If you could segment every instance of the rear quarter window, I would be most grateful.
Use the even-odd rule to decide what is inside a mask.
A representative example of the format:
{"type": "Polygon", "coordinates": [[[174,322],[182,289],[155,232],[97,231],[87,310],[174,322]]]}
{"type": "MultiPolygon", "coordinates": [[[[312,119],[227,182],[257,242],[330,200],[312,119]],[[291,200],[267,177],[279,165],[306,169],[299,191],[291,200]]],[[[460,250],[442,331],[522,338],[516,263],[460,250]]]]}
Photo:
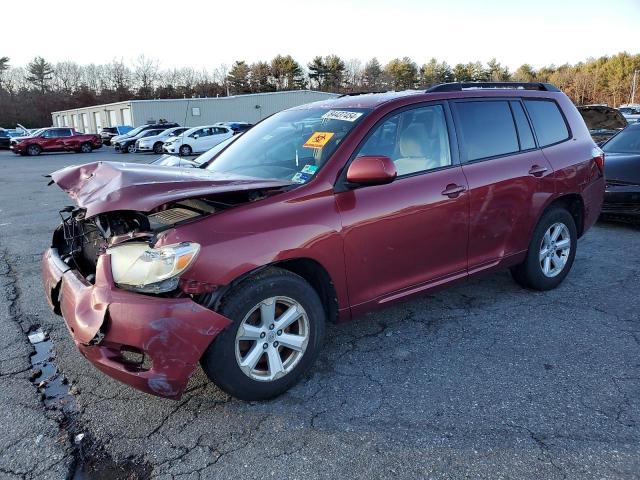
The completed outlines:
{"type": "Polygon", "coordinates": [[[464,149],[465,162],[512,153],[519,151],[519,146],[517,133],[510,107],[508,101],[472,101],[455,103],[458,123],[464,149]]]}
{"type": "Polygon", "coordinates": [[[563,116],[558,106],[554,101],[548,100],[524,100],[525,107],[532,122],[535,133],[538,139],[539,144],[542,148],[569,139],[569,132],[563,116]]]}

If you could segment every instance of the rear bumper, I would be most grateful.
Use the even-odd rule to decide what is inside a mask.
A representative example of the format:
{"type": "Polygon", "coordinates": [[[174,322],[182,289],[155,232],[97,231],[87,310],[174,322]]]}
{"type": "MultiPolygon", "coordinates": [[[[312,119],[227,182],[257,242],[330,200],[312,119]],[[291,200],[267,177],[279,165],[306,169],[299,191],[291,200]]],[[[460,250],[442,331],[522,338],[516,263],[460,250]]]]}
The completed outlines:
{"type": "Polygon", "coordinates": [[[88,283],[77,271],[72,269],[63,262],[54,247],[44,253],[41,264],[43,281],[47,301],[55,312],[62,315],[74,341],[82,355],[97,368],[113,378],[150,394],[175,399],[180,398],[200,358],[213,339],[231,322],[226,318],[193,302],[190,298],[162,298],[125,291],[115,287],[111,276],[110,257],[104,254],[98,258],[95,284],[88,283]],[[134,351],[139,357],[144,353],[145,362],[133,363],[122,354],[127,351],[134,351]]]}
{"type": "Polygon", "coordinates": [[[640,185],[607,185],[605,192],[602,214],[610,216],[620,216],[640,218],[640,185]]]}

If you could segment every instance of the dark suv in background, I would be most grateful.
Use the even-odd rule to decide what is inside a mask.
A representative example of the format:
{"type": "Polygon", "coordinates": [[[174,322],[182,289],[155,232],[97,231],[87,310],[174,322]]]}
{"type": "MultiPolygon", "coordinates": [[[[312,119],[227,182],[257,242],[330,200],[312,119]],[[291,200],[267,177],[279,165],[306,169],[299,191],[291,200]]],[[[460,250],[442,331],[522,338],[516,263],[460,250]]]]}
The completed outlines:
{"type": "Polygon", "coordinates": [[[496,269],[509,268],[515,281],[527,289],[543,291],[557,287],[570,272],[580,237],[597,221],[604,195],[604,158],[570,99],[551,84],[458,83],[439,85],[428,90],[342,97],[293,108],[268,117],[233,140],[200,169],[185,169],[136,164],[100,162],[56,171],[51,177],[77,204],[77,209],[67,209],[41,264],[45,291],[53,310],[62,314],[81,353],[101,371],[148,393],[179,399],[198,361],[214,383],[239,399],[268,399],[288,389],[310,368],[321,347],[326,321],[340,321],[496,269]]]}

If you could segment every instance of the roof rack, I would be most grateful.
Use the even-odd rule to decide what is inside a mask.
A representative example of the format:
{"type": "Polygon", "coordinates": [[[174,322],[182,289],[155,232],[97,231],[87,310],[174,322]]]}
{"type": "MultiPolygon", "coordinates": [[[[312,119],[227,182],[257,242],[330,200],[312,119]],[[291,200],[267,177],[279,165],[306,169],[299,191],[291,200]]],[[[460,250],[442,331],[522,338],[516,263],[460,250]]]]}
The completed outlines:
{"type": "Polygon", "coordinates": [[[426,90],[426,93],[459,91],[473,89],[510,89],[535,90],[553,92],[559,92],[560,90],[555,86],[549,83],[533,82],[453,82],[451,83],[445,83],[436,85],[426,90]]]}
{"type": "Polygon", "coordinates": [[[384,91],[380,90],[381,91],[362,91],[350,92],[344,93],[339,95],[338,98],[356,96],[370,94],[377,94],[388,93],[388,91],[384,91]]]}

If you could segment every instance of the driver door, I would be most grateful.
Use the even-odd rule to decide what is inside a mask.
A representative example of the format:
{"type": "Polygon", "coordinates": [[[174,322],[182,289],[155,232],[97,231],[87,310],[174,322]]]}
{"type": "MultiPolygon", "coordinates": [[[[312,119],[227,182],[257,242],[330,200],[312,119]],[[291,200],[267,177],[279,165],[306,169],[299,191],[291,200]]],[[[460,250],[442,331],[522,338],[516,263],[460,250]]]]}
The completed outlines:
{"type": "Polygon", "coordinates": [[[375,126],[355,155],[382,155],[390,157],[394,161],[399,176],[390,184],[359,187],[335,194],[343,226],[343,235],[350,303],[357,314],[358,305],[387,302],[444,282],[449,279],[466,276],[467,260],[469,205],[466,180],[457,159],[457,151],[452,151],[450,138],[455,138],[446,106],[441,104],[430,104],[389,115],[375,126]]]}

